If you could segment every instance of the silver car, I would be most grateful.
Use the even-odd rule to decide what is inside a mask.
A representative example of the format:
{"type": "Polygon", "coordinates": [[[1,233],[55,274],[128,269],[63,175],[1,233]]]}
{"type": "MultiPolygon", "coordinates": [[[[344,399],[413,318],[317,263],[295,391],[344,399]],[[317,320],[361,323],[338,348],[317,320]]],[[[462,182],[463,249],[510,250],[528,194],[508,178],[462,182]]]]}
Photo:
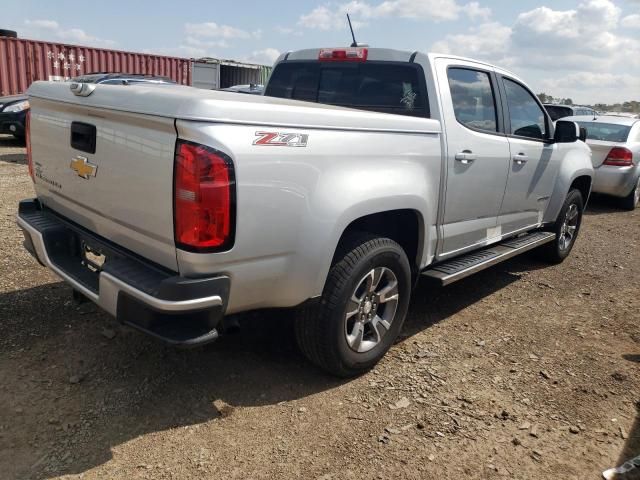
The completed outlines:
{"type": "Polygon", "coordinates": [[[640,203],[640,119],[623,116],[616,116],[612,115],[593,117],[589,115],[569,117],[562,119],[574,121],[587,130],[587,143],[592,149],[592,160],[595,171],[595,177],[592,191],[621,198],[623,207],[630,210],[635,209],[640,203]]]}

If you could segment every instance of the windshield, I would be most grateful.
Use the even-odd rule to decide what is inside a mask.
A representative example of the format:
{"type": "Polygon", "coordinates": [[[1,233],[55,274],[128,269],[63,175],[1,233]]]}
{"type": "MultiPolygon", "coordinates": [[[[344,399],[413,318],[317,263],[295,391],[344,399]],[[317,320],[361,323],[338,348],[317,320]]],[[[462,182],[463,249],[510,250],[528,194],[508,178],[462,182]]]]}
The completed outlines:
{"type": "Polygon", "coordinates": [[[571,108],[562,106],[545,106],[545,108],[549,114],[552,120],[553,121],[557,120],[561,118],[574,115],[571,108]]]}
{"type": "Polygon", "coordinates": [[[428,116],[428,105],[426,92],[420,79],[424,76],[420,65],[388,62],[340,62],[324,63],[312,61],[292,61],[278,64],[274,70],[265,91],[265,96],[284,98],[355,108],[380,112],[423,117],[428,116]]]}
{"type": "Polygon", "coordinates": [[[627,141],[628,135],[631,129],[631,126],[626,125],[602,123],[590,122],[576,122],[587,130],[587,139],[620,143],[623,143],[627,141]]]}

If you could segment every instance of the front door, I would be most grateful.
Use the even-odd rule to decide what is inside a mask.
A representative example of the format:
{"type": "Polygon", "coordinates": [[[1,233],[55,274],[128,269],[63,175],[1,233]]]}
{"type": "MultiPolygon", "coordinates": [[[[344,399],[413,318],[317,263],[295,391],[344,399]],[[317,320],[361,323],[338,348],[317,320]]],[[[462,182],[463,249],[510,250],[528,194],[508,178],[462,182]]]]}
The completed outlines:
{"type": "Polygon", "coordinates": [[[472,62],[456,62],[455,66],[448,65],[443,61],[438,66],[438,77],[447,79],[449,88],[440,79],[442,98],[443,117],[446,128],[447,158],[447,174],[443,228],[443,242],[439,258],[445,258],[499,239],[497,219],[506,185],[510,152],[508,140],[504,134],[500,133],[498,110],[498,93],[493,72],[472,62]]]}
{"type": "Polygon", "coordinates": [[[505,100],[505,129],[508,133],[511,158],[507,185],[498,221],[498,225],[503,235],[538,226],[542,221],[543,215],[550,198],[560,166],[560,153],[557,144],[550,142],[549,120],[543,108],[530,91],[521,84],[509,78],[500,76],[505,100]]]}

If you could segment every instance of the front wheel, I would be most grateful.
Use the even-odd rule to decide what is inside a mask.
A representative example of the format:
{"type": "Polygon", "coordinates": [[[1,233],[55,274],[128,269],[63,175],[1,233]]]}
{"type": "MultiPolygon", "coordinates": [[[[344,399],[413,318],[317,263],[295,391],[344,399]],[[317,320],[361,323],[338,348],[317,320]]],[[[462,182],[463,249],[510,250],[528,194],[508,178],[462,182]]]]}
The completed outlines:
{"type": "Polygon", "coordinates": [[[550,230],[556,232],[556,239],[552,242],[545,245],[539,249],[539,253],[543,260],[553,263],[561,263],[570,253],[576,241],[581,225],[584,208],[584,204],[582,195],[580,191],[576,189],[572,189],[568,194],[555,223],[550,230]]]}
{"type": "Polygon", "coordinates": [[[381,359],[393,343],[401,329],[408,309],[411,287],[411,270],[405,251],[393,240],[364,233],[349,238],[342,243],[328,276],[319,305],[306,306],[295,321],[296,338],[300,349],[310,361],[329,373],[343,377],[355,376],[371,368],[381,359]]]}

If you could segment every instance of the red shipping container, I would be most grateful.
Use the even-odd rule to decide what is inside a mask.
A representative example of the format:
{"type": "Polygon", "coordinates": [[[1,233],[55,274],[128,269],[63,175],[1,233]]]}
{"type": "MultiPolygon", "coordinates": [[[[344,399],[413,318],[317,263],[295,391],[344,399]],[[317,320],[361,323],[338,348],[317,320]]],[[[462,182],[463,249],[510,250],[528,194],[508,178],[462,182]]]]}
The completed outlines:
{"type": "Polygon", "coordinates": [[[159,75],[168,77],[180,84],[191,85],[192,80],[191,63],[190,59],[114,50],[7,37],[0,37],[0,96],[23,93],[33,81],[41,80],[60,81],[79,75],[96,72],[110,72],[159,75]]]}

